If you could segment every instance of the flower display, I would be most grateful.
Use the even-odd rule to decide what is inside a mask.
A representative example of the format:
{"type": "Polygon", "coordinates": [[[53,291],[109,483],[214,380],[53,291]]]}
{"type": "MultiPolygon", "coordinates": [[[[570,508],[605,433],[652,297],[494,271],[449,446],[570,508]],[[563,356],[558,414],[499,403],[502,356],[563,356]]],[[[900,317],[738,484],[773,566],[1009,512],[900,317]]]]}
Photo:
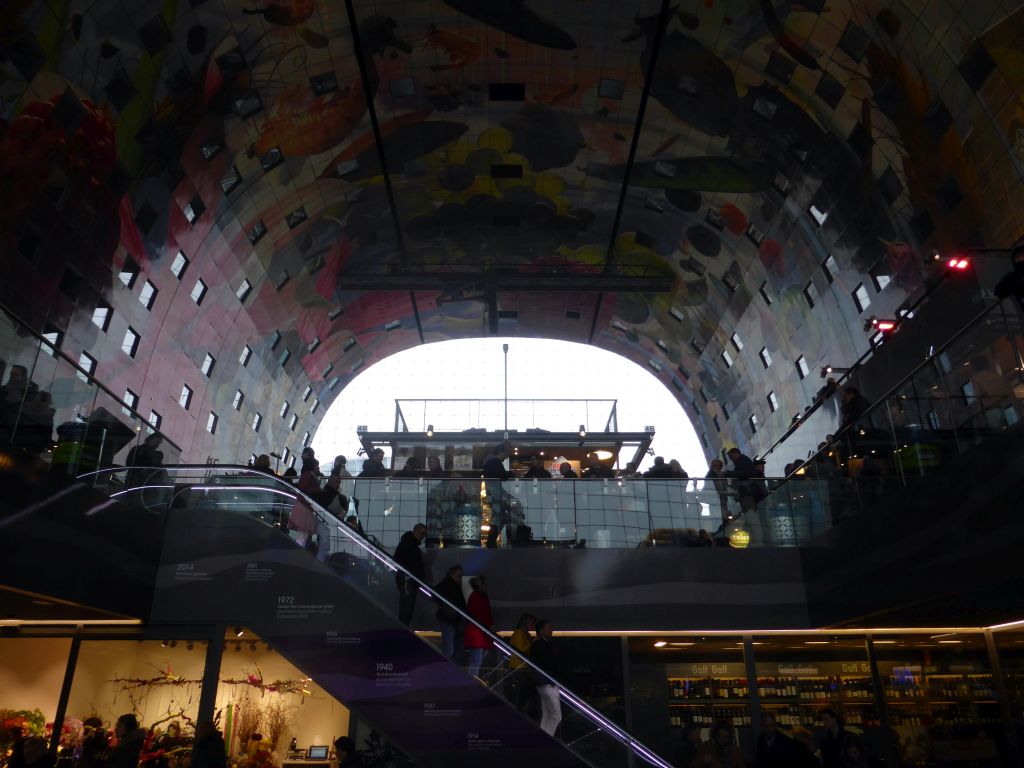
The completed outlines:
{"type": "Polygon", "coordinates": [[[16,739],[20,737],[39,736],[46,736],[46,720],[40,709],[26,710],[0,709],[0,768],[6,766],[9,753],[16,739]]]}
{"type": "MultiPolygon", "coordinates": [[[[85,728],[82,720],[68,716],[64,720],[61,728],[59,744],[60,748],[73,748],[81,745],[85,734],[85,728]]],[[[50,738],[55,724],[51,722],[45,725],[46,738],[50,738]]]]}

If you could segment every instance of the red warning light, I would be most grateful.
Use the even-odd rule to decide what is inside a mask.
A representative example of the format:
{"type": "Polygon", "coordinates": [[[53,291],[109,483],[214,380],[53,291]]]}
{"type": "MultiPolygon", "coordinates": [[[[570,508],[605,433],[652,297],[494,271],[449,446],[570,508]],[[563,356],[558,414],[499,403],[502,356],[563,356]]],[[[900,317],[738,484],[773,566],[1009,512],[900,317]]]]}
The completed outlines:
{"type": "Polygon", "coordinates": [[[948,262],[948,268],[960,271],[966,270],[969,267],[970,263],[967,258],[957,257],[953,257],[948,262]]]}
{"type": "Polygon", "coordinates": [[[883,319],[881,320],[877,319],[872,322],[880,332],[887,333],[894,331],[898,323],[894,320],[883,319]]]}

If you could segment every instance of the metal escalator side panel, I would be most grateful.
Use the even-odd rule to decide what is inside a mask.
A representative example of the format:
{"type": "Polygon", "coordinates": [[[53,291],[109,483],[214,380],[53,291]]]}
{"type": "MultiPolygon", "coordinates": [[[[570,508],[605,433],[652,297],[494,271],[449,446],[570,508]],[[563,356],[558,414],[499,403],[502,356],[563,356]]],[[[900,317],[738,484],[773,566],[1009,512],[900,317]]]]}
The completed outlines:
{"type": "Polygon", "coordinates": [[[397,621],[391,614],[274,529],[243,515],[218,514],[202,509],[184,509],[169,517],[153,606],[153,621],[161,623],[221,623],[246,625],[360,717],[365,718],[424,766],[479,766],[482,760],[493,766],[520,766],[530,761],[555,768],[588,765],[397,621]]]}

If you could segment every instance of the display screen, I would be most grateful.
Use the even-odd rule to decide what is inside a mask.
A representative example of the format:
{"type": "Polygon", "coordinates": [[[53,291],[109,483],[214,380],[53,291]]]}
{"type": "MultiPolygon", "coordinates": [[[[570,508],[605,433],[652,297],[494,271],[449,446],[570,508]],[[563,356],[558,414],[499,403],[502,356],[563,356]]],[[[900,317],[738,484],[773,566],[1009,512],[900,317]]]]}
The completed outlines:
{"type": "Polygon", "coordinates": [[[323,760],[328,758],[329,747],[325,745],[323,746],[309,746],[307,753],[307,759],[316,760],[323,760]]]}

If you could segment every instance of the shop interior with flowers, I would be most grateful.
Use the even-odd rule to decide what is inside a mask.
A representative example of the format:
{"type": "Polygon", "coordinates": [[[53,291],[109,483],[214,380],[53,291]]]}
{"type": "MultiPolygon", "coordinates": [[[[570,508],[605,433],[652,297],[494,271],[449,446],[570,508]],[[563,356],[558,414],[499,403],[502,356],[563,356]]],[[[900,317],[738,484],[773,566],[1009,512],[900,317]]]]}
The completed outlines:
{"type": "MultiPolygon", "coordinates": [[[[139,765],[148,768],[189,768],[206,658],[207,640],[85,639],[79,643],[73,665],[68,665],[73,640],[67,637],[35,638],[0,638],[0,768],[7,768],[15,741],[34,736],[50,740],[62,688],[70,668],[71,678],[59,744],[57,768],[70,768],[88,763],[82,754],[102,749],[113,741],[115,723],[122,714],[133,714],[147,734],[139,765]]],[[[225,638],[215,705],[216,727],[223,733],[230,768],[280,768],[290,757],[305,756],[309,747],[328,748],[338,736],[349,735],[350,719],[346,708],[248,630],[237,629],[225,638]]]]}

